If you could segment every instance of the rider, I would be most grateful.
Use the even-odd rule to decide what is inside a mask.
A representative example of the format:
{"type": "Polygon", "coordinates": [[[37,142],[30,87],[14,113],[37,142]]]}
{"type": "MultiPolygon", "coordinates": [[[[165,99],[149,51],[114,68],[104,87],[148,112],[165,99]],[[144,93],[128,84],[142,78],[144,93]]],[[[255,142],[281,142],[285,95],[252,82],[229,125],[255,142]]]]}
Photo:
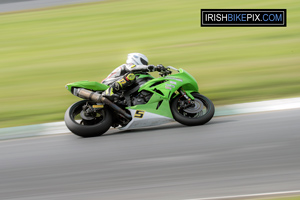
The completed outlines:
{"type": "Polygon", "coordinates": [[[114,94],[114,93],[119,91],[121,89],[125,89],[134,83],[136,79],[135,72],[144,72],[163,71],[167,69],[162,65],[158,65],[156,66],[152,65],[148,65],[148,60],[146,56],[140,53],[129,53],[126,62],[126,64],[123,64],[111,72],[102,82],[102,83],[110,86],[104,93],[103,91],[103,96],[104,96],[110,99],[114,94]]]}

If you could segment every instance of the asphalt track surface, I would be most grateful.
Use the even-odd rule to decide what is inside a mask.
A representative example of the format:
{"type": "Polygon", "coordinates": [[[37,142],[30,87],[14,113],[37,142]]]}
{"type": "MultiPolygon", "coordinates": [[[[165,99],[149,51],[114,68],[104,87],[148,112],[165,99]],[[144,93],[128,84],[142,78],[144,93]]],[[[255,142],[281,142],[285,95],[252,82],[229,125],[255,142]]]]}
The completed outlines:
{"type": "Polygon", "coordinates": [[[86,3],[100,1],[104,1],[102,0],[0,0],[0,13],[3,12],[9,12],[20,11],[24,10],[37,9],[49,7],[65,5],[82,3],[86,3]]]}
{"type": "Polygon", "coordinates": [[[29,200],[58,200],[62,199],[83,200],[97,200],[101,199],[110,200],[151,200],[155,199],[164,200],[180,200],[209,197],[238,195],[296,190],[300,190],[300,122],[300,109],[213,118],[206,126],[188,127],[175,123],[155,128],[150,128],[124,132],[112,129],[105,136],[84,139],[72,134],[67,134],[0,141],[0,199],[29,200]]]}

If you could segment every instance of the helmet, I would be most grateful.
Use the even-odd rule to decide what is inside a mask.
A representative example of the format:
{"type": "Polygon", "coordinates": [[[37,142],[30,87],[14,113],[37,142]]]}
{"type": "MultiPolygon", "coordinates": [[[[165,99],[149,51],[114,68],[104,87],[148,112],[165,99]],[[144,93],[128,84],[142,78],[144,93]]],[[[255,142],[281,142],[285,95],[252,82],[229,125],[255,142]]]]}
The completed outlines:
{"type": "Polygon", "coordinates": [[[148,58],[144,55],[140,53],[132,53],[128,54],[128,57],[126,61],[127,64],[142,65],[148,65],[148,58]]]}

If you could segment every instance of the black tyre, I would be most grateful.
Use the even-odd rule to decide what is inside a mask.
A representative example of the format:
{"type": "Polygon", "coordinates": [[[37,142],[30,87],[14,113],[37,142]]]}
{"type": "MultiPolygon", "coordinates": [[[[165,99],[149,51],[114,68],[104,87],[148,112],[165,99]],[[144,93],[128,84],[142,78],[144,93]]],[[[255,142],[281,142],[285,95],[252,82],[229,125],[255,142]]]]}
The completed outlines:
{"type": "Polygon", "coordinates": [[[171,105],[171,109],[174,119],[180,123],[189,126],[202,125],[210,121],[214,114],[215,110],[214,106],[211,100],[210,100],[206,97],[198,93],[192,93],[193,97],[195,98],[193,106],[189,106],[186,99],[183,96],[179,95],[172,100],[171,105]]]}
{"type": "Polygon", "coordinates": [[[96,103],[90,102],[86,101],[88,100],[84,100],[75,103],[68,108],[65,114],[64,120],[66,125],[70,131],[76,135],[83,137],[91,137],[100,136],[106,132],[109,129],[113,122],[112,115],[108,109],[104,108],[88,116],[85,115],[85,108],[90,105],[94,104],[96,103]]]}

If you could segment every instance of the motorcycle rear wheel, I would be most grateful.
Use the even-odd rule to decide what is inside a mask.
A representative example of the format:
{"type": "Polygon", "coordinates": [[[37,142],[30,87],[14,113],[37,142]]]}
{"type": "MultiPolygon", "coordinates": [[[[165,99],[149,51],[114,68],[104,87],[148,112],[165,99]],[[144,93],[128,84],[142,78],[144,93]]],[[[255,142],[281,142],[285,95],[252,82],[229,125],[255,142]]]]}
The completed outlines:
{"type": "Polygon", "coordinates": [[[84,100],[75,103],[69,107],[65,113],[65,118],[64,116],[65,123],[69,130],[76,135],[84,138],[89,137],[101,136],[102,135],[109,129],[113,122],[112,115],[108,109],[107,108],[103,108],[100,112],[95,114],[95,116],[91,117],[84,117],[87,119],[83,119],[82,116],[83,106],[90,102],[86,101],[88,100],[84,100]]]}
{"type": "Polygon", "coordinates": [[[194,101],[196,106],[185,109],[181,107],[182,101],[186,101],[184,97],[179,95],[172,100],[171,105],[171,109],[174,119],[180,123],[189,126],[202,125],[210,121],[212,118],[214,114],[215,110],[214,105],[211,100],[204,96],[198,93],[192,93],[192,94],[195,99],[194,101]]]}

